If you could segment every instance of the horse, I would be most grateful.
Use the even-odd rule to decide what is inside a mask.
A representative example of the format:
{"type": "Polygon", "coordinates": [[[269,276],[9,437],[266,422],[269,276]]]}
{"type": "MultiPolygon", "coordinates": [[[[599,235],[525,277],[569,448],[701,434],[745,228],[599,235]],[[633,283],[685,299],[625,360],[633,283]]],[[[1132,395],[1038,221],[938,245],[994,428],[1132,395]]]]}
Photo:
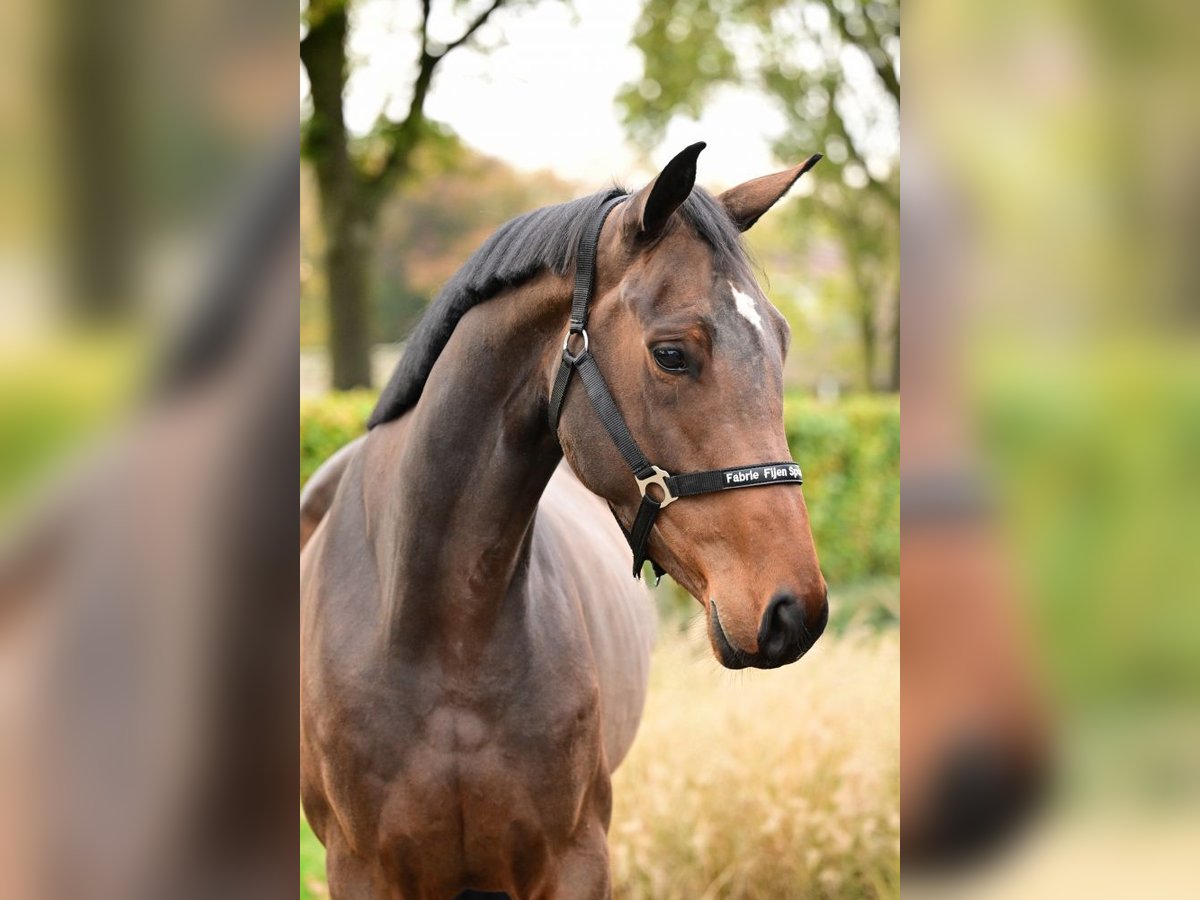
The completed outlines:
{"type": "Polygon", "coordinates": [[[524,215],[499,228],[446,285],[413,332],[359,442],[316,474],[302,502],[301,607],[301,801],[309,823],[326,848],[329,891],[335,898],[594,898],[611,896],[607,841],[612,802],[611,775],[632,745],[645,700],[655,624],[650,596],[629,571],[629,543],[701,602],[714,657],[727,668],[784,666],[802,657],[824,630],[829,608],[796,465],[791,463],[782,420],[782,372],[789,326],[757,284],[741,237],[820,157],[714,195],[695,186],[699,142],[675,156],[648,185],[632,193],[616,188],[524,215]]]}

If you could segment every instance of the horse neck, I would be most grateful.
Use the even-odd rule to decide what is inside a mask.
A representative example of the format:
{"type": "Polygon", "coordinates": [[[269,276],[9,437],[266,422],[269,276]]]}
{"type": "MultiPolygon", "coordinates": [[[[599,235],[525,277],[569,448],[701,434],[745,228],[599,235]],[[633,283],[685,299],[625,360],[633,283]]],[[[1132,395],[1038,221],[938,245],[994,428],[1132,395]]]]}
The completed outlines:
{"type": "Polygon", "coordinates": [[[412,654],[434,645],[439,634],[464,653],[491,634],[503,609],[521,600],[515,584],[528,561],[530,533],[539,500],[563,452],[546,423],[548,365],[564,326],[571,288],[564,279],[546,275],[473,308],[462,318],[434,367],[417,404],[368,474],[378,490],[367,489],[369,517],[384,594],[390,640],[412,654]]]}

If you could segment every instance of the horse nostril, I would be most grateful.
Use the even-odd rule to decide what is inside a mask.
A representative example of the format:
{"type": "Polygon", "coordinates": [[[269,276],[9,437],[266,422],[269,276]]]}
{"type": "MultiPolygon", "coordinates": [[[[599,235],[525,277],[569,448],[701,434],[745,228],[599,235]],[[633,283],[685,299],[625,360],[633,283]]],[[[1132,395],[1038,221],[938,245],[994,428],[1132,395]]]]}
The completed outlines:
{"type": "Polygon", "coordinates": [[[774,597],[765,610],[761,624],[758,639],[759,654],[768,661],[777,663],[788,662],[795,658],[811,644],[805,629],[803,608],[791,594],[781,593],[774,597]]]}

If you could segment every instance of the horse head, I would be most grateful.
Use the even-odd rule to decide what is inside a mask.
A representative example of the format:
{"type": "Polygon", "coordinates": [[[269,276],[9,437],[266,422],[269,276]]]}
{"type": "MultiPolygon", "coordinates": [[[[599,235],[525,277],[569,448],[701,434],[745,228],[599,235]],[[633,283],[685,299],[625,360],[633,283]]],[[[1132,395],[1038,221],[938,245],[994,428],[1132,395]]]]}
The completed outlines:
{"type": "MultiPolygon", "coordinates": [[[[650,461],[672,473],[725,470],[736,467],[790,459],[783,421],[783,365],[789,342],[789,324],[760,289],[740,238],[820,157],[816,156],[791,169],[749,181],[716,196],[694,186],[700,143],[672,158],[655,179],[616,206],[599,233],[589,325],[590,351],[628,428],[650,461]]],[[[826,584],[820,570],[802,490],[798,483],[779,483],[764,489],[711,492],[662,507],[647,544],[651,558],[706,607],[709,639],[716,657],[727,668],[771,668],[795,662],[823,632],[828,616],[826,584]]],[[[624,528],[632,529],[642,499],[638,484],[581,389],[566,395],[557,427],[565,458],[585,485],[607,500],[624,528]]]]}

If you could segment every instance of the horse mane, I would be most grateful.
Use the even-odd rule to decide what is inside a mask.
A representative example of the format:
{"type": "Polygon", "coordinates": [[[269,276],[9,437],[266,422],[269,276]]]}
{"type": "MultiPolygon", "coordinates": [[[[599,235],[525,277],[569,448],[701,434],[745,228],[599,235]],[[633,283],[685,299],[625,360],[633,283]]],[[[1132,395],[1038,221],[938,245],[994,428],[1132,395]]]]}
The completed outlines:
{"type": "MultiPolygon", "coordinates": [[[[429,374],[461,318],[472,308],[506,289],[520,285],[546,269],[563,277],[573,268],[579,239],[584,227],[608,198],[629,192],[618,186],[578,199],[538,209],[501,225],[451,278],[425,312],[407,340],[401,356],[368,421],[368,429],[398,418],[417,404],[429,374]]],[[[701,188],[695,187],[677,212],[712,249],[718,264],[740,265],[749,262],[739,231],[719,201],[701,188]]]]}

